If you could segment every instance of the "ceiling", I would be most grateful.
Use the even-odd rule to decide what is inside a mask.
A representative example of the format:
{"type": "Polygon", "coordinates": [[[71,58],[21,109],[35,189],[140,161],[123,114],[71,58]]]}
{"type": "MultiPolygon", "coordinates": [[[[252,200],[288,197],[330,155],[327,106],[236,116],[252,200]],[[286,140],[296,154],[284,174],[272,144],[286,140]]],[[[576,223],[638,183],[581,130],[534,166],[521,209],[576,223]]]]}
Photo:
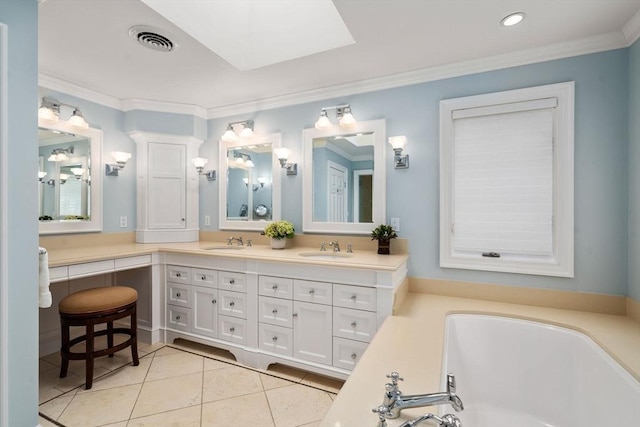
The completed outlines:
{"type": "MultiPolygon", "coordinates": [[[[139,0],[39,0],[39,62],[40,84],[51,89],[84,93],[86,98],[101,98],[116,102],[140,101],[195,106],[212,117],[236,111],[258,109],[323,99],[450,76],[629,46],[640,35],[640,0],[337,0],[333,2],[354,39],[354,44],[247,71],[240,71],[208,49],[139,0]],[[128,36],[129,28],[136,25],[152,26],[165,32],[180,46],[172,52],[157,52],[144,47],[128,36]],[[506,28],[500,25],[500,19],[515,11],[526,12],[526,19],[516,27],[506,28]]],[[[209,20],[213,26],[225,17],[215,16],[209,20]]]]}

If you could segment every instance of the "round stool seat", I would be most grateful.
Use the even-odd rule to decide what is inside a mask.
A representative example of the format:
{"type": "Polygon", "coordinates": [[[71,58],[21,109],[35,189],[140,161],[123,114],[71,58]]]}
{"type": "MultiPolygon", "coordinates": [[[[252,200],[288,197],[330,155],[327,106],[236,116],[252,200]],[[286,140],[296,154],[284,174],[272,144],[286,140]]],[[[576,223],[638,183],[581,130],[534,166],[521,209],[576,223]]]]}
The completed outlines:
{"type": "Polygon", "coordinates": [[[127,305],[137,301],[137,291],[133,288],[122,286],[110,286],[90,289],[73,293],[62,299],[59,304],[59,312],[66,314],[87,314],[116,309],[127,305]]]}

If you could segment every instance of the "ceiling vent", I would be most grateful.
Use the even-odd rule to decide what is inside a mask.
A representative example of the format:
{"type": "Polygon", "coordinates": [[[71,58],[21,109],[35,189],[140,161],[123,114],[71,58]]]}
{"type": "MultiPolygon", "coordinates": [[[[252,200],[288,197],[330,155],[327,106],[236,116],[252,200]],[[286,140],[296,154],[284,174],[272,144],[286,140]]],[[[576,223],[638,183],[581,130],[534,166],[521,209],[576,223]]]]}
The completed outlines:
{"type": "Polygon", "coordinates": [[[152,27],[144,26],[134,26],[129,29],[129,35],[134,39],[144,46],[155,51],[168,52],[175,50],[179,45],[171,40],[168,36],[161,34],[161,30],[152,27]]]}

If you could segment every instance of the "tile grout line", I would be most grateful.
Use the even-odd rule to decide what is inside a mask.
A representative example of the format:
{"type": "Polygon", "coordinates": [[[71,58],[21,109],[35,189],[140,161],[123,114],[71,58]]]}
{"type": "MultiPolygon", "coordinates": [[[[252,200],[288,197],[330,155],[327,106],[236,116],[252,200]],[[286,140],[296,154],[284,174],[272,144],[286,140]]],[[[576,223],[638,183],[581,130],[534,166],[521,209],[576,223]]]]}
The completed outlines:
{"type": "Polygon", "coordinates": [[[272,421],[274,427],[277,427],[271,404],[268,398],[267,391],[265,388],[264,383],[262,377],[258,377],[262,385],[263,390],[263,394],[268,406],[272,421]]]}
{"type": "Polygon", "coordinates": [[[132,418],[131,418],[136,406],[143,388],[145,384],[146,380],[154,360],[156,356],[156,352],[166,347],[167,346],[163,346],[152,353],[153,355],[147,371],[144,378],[143,379],[139,390],[135,400],[128,417],[126,421],[128,425],[132,418]]]}

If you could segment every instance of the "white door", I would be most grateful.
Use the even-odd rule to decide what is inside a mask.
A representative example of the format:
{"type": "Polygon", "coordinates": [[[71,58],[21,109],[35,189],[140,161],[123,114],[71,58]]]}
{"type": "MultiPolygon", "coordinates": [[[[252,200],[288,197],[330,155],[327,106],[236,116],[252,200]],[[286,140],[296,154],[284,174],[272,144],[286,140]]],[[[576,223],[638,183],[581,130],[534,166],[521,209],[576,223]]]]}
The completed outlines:
{"type": "Polygon", "coordinates": [[[192,332],[197,334],[215,338],[217,337],[218,300],[218,293],[217,289],[206,288],[202,287],[193,287],[193,321],[192,332]]]}
{"type": "Polygon", "coordinates": [[[186,178],[185,161],[186,149],[184,145],[161,143],[150,143],[148,148],[149,170],[149,229],[186,229],[186,178]]]}
{"type": "Polygon", "coordinates": [[[328,198],[328,222],[347,222],[348,210],[347,173],[347,169],[343,166],[328,160],[328,198]]]}
{"type": "Polygon", "coordinates": [[[293,356],[297,358],[328,365],[332,365],[332,306],[296,301],[294,302],[293,323],[293,356]]]}

